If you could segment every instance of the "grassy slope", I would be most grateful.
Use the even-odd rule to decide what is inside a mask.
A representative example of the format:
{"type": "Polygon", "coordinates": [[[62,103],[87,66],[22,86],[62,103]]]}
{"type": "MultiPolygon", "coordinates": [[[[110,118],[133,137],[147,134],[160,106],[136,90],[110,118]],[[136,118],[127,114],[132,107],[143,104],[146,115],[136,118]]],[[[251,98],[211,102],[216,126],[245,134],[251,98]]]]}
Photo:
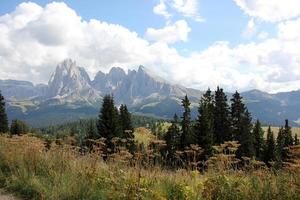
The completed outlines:
{"type": "Polygon", "coordinates": [[[83,156],[68,145],[60,146],[53,145],[50,150],[45,151],[43,141],[34,137],[26,136],[11,138],[0,136],[0,184],[7,190],[20,194],[29,199],[47,199],[51,200],[66,199],[83,199],[87,200],[106,199],[172,199],[176,200],[187,199],[222,199],[226,200],[239,199],[246,199],[253,200],[268,199],[277,200],[275,199],[295,200],[300,199],[299,189],[300,183],[300,174],[279,171],[275,174],[267,170],[250,171],[246,172],[238,171],[216,171],[212,169],[204,175],[200,175],[197,171],[188,171],[184,170],[172,171],[164,170],[158,167],[150,167],[147,169],[142,169],[137,166],[128,167],[120,159],[113,162],[104,163],[98,156],[92,154],[83,156]]]}
{"type": "MultiPolygon", "coordinates": [[[[292,131],[293,137],[296,133],[299,139],[300,137],[300,127],[292,127],[292,131]]],[[[271,127],[272,132],[273,131],[275,138],[276,138],[280,127],[271,127]]],[[[263,130],[265,131],[265,135],[266,137],[268,127],[263,127],[263,130]]]]}

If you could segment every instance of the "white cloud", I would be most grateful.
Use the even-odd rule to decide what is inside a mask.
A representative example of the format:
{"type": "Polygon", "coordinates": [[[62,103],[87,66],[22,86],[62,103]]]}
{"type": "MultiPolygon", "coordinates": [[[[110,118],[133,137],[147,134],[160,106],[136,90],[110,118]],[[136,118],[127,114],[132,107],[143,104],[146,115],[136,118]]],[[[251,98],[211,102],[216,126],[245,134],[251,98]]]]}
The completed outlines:
{"type": "Polygon", "coordinates": [[[252,17],[255,17],[264,21],[270,22],[274,22],[281,21],[289,19],[296,17],[300,15],[300,1],[298,0],[234,0],[237,5],[248,15],[252,17]]]}
{"type": "Polygon", "coordinates": [[[148,28],[145,35],[146,38],[151,41],[155,41],[169,43],[167,44],[174,43],[180,41],[187,41],[188,39],[188,34],[191,30],[191,28],[190,28],[185,20],[178,20],[180,21],[176,21],[173,25],[168,25],[161,29],[148,28]]]}
{"type": "Polygon", "coordinates": [[[243,36],[247,38],[250,38],[256,33],[257,29],[256,31],[256,27],[253,17],[252,20],[251,18],[247,24],[247,26],[243,33],[243,36]]]}
{"type": "Polygon", "coordinates": [[[263,31],[258,34],[258,38],[261,40],[264,40],[268,38],[269,36],[268,32],[263,31]]]}
{"type": "MultiPolygon", "coordinates": [[[[300,18],[280,23],[278,27],[278,35],[273,38],[267,38],[258,43],[241,44],[233,47],[227,42],[217,42],[201,52],[193,52],[187,56],[180,55],[178,51],[167,44],[175,41],[186,40],[188,31],[181,33],[174,31],[177,35],[175,38],[169,39],[164,32],[165,28],[153,31],[165,34],[156,34],[154,39],[161,42],[149,42],[123,26],[111,24],[97,20],[84,21],[76,12],[63,3],[50,3],[43,8],[33,3],[21,3],[14,12],[0,16],[0,79],[20,79],[29,80],[36,83],[46,82],[55,68],[57,63],[68,57],[75,59],[79,65],[85,67],[89,74],[93,76],[100,70],[107,71],[113,66],[119,66],[125,68],[133,68],[141,64],[146,66],[165,78],[173,82],[200,89],[213,88],[219,85],[228,90],[244,90],[256,88],[272,92],[299,89],[300,77],[300,38],[299,34],[300,28],[300,18]]],[[[175,22],[171,27],[177,27],[175,22]]]]}
{"type": "Polygon", "coordinates": [[[203,19],[199,14],[198,9],[198,0],[170,0],[170,4],[175,10],[183,15],[183,16],[192,18],[195,20],[200,22],[204,20],[203,19]]]}
{"type": "Polygon", "coordinates": [[[172,16],[167,10],[167,9],[166,5],[163,0],[160,0],[160,3],[156,5],[153,9],[153,12],[158,15],[161,15],[167,19],[168,19],[172,16]]]}
{"type": "Polygon", "coordinates": [[[171,12],[171,9],[174,13],[174,11],[180,14],[185,17],[190,18],[196,21],[201,22],[205,20],[200,16],[198,6],[199,8],[199,0],[160,0],[159,4],[156,5],[153,9],[153,11],[155,14],[164,16],[165,18],[169,20],[172,16],[172,14],[166,10],[168,7],[171,12]]]}

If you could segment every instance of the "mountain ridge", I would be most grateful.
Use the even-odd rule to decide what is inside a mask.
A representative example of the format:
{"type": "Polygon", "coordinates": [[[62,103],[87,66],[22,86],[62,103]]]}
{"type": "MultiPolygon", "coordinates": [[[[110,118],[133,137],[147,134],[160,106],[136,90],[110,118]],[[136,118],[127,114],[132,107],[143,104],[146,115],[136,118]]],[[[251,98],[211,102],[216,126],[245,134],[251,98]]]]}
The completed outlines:
{"type": "MultiPolygon", "coordinates": [[[[48,81],[48,85],[42,84],[35,85],[28,81],[6,80],[0,80],[0,89],[7,100],[8,104],[8,114],[10,119],[17,118],[29,121],[30,124],[32,121],[44,118],[55,113],[65,116],[65,120],[73,120],[74,116],[70,115],[78,115],[77,118],[82,118],[96,116],[100,106],[100,102],[105,94],[113,94],[117,105],[123,104],[127,104],[130,110],[135,113],[140,113],[169,118],[175,113],[179,114],[181,111],[180,102],[182,97],[187,94],[191,100],[192,116],[196,118],[198,103],[203,91],[185,87],[180,85],[172,84],[145,67],[140,65],[137,70],[128,70],[127,73],[121,68],[117,67],[112,67],[108,73],[98,72],[92,81],[83,67],[77,66],[76,62],[70,59],[66,59],[57,65],[56,69],[48,81]]],[[[291,119],[293,125],[299,125],[300,119],[300,90],[296,91],[272,94],[258,90],[252,90],[241,93],[249,109],[253,115],[253,119],[259,118],[263,123],[279,125],[286,118],[291,119]]],[[[227,93],[228,96],[232,94],[227,93]]]]}

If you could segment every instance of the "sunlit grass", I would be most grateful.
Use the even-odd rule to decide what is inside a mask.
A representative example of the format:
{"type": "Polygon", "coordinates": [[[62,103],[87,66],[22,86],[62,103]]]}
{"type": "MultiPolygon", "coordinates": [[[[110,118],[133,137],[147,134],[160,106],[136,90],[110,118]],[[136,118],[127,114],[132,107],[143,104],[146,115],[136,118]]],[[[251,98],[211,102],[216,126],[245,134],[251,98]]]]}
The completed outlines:
{"type": "Polygon", "coordinates": [[[12,137],[0,136],[0,182],[2,187],[9,191],[17,193],[29,199],[47,199],[51,200],[64,199],[94,199],[147,199],[151,200],[160,199],[172,199],[176,200],[187,199],[226,199],[230,200],[235,199],[255,199],[259,200],[264,199],[280,199],[291,200],[300,199],[299,188],[300,190],[300,174],[296,173],[281,171],[274,173],[266,169],[254,171],[248,171],[218,170],[210,169],[203,175],[196,171],[180,170],[165,170],[158,166],[148,167],[141,167],[138,165],[133,165],[129,166],[125,163],[116,161],[112,162],[103,162],[99,156],[95,154],[82,155],[73,147],[66,145],[57,145],[53,144],[49,151],[45,149],[43,140],[30,136],[12,137]]]}

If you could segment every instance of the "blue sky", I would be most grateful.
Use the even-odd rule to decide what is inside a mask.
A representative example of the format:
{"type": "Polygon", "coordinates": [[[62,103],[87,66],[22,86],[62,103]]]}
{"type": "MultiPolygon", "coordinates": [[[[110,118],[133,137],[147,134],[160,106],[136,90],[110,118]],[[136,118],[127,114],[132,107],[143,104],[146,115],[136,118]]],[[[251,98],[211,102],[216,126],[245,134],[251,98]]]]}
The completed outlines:
{"type": "Polygon", "coordinates": [[[92,78],[100,70],[107,72],[112,66],[117,66],[127,69],[132,69],[141,64],[154,71],[168,81],[199,89],[212,88],[218,85],[230,91],[239,90],[259,89],[270,92],[286,91],[300,89],[300,50],[298,46],[300,39],[296,33],[300,28],[300,1],[294,0],[194,0],[80,0],[53,1],[45,0],[27,2],[19,1],[0,1],[0,8],[0,63],[2,67],[0,78],[31,80],[35,83],[46,83],[56,64],[68,56],[77,61],[78,65],[84,66],[92,78]]]}

